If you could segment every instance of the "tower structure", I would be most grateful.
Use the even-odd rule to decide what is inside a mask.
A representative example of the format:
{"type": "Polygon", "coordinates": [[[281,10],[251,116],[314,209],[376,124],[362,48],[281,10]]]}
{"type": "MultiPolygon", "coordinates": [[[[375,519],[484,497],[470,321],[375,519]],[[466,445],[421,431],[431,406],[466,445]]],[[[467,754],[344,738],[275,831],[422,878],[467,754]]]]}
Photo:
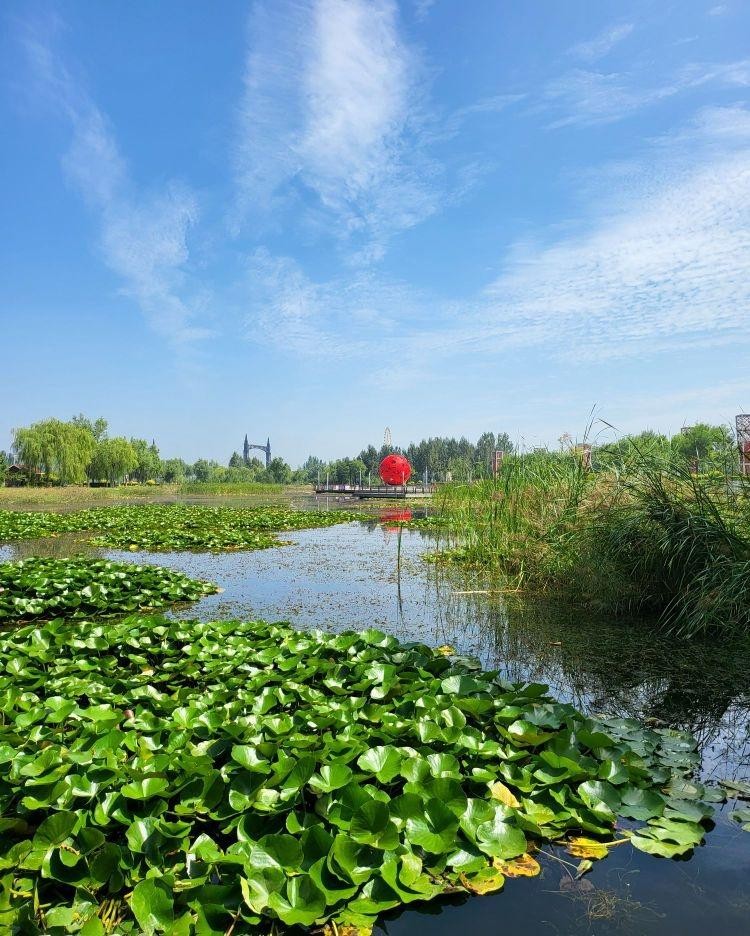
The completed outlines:
{"type": "Polygon", "coordinates": [[[249,443],[247,433],[245,436],[243,447],[243,456],[245,464],[249,464],[250,456],[250,450],[255,449],[263,451],[265,455],[265,466],[267,470],[270,466],[271,462],[271,450],[270,437],[268,437],[265,445],[249,443]]]}

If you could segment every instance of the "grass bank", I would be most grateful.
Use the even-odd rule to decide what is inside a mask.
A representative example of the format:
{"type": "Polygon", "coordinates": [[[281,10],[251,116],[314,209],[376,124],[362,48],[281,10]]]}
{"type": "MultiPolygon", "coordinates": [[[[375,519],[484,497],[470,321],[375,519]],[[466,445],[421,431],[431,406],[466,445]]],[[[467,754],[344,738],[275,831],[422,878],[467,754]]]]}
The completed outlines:
{"type": "Polygon", "coordinates": [[[437,498],[435,526],[441,531],[440,560],[494,569],[506,575],[508,588],[537,594],[556,593],[587,609],[606,614],[655,617],[667,631],[685,637],[726,630],[750,630],[750,485],[741,478],[695,475],[678,463],[638,453],[617,463],[591,472],[575,456],[546,452],[509,458],[497,480],[445,487],[437,498]]]}

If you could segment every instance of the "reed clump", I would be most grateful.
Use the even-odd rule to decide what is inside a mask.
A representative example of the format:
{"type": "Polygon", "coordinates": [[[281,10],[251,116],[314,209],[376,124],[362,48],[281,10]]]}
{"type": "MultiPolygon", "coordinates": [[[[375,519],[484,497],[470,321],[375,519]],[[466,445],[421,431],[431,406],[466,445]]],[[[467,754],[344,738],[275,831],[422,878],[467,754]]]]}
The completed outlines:
{"type": "Polygon", "coordinates": [[[650,617],[675,636],[692,637],[730,630],[750,631],[750,485],[746,479],[719,473],[696,475],[677,460],[642,451],[588,468],[575,453],[542,452],[507,458],[497,479],[445,486],[436,500],[441,542],[437,560],[493,569],[505,574],[508,588],[536,594],[553,593],[589,610],[610,615],[650,617]]]}

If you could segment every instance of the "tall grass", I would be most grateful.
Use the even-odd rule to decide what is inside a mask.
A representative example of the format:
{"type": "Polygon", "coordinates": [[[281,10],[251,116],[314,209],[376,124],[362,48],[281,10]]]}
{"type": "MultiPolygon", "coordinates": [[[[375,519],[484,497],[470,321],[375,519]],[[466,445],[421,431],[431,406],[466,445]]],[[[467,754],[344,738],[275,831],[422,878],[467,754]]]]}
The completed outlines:
{"type": "Polygon", "coordinates": [[[444,559],[503,571],[509,589],[559,595],[579,606],[604,614],[654,617],[665,630],[683,638],[736,629],[750,631],[750,489],[741,479],[696,476],[679,464],[651,453],[634,451],[618,463],[589,472],[576,455],[544,452],[508,458],[498,478],[471,485],[453,485],[444,489],[437,498],[444,559]]]}

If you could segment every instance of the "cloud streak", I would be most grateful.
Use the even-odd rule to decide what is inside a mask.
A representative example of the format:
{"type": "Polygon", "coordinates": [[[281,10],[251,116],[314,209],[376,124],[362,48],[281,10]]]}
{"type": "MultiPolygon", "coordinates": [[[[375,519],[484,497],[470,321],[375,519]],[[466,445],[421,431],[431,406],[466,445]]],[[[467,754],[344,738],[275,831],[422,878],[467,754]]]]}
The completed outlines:
{"type": "Polygon", "coordinates": [[[595,61],[605,56],[617,45],[628,37],[634,31],[634,25],[628,22],[608,27],[591,40],[579,43],[569,50],[569,55],[587,61],[595,61]]]}
{"type": "Polygon", "coordinates": [[[66,176],[98,218],[100,227],[100,250],[105,263],[123,281],[123,293],[135,301],[153,329],[176,345],[184,346],[209,334],[195,323],[197,309],[182,295],[188,254],[188,234],[198,215],[197,201],[190,190],[174,182],[168,183],[161,192],[137,192],[130,180],[127,166],[106,116],[97,106],[82,81],[76,77],[55,47],[54,36],[60,25],[50,20],[43,29],[38,22],[21,37],[34,84],[54,110],[66,120],[71,132],[70,146],[61,160],[66,176]]]}
{"type": "Polygon", "coordinates": [[[428,156],[421,136],[423,95],[419,54],[400,36],[397,5],[391,0],[281,0],[256,4],[251,15],[243,100],[239,116],[239,136],[235,151],[235,174],[240,196],[238,227],[243,217],[265,228],[292,206],[308,225],[334,232],[363,260],[379,259],[393,234],[418,224],[439,209],[447,187],[443,167],[428,156]]]}
{"type": "Polygon", "coordinates": [[[683,68],[663,82],[644,87],[639,82],[639,76],[617,72],[607,73],[580,68],[573,69],[548,82],[544,88],[538,109],[556,111],[559,115],[548,124],[548,130],[571,126],[590,126],[615,122],[626,118],[644,108],[652,106],[683,93],[705,86],[742,89],[750,86],[750,59],[726,63],[693,63],[683,68]]]}
{"type": "Polygon", "coordinates": [[[664,139],[654,142],[641,165],[632,167],[630,189],[598,205],[584,232],[536,245],[517,245],[498,273],[479,294],[449,303],[374,276],[314,283],[289,260],[278,263],[276,280],[265,279],[266,292],[256,298],[271,317],[259,326],[266,339],[302,354],[332,353],[340,357],[368,356],[376,345],[385,355],[396,352],[406,368],[442,370],[443,362],[471,354],[473,360],[490,360],[520,347],[539,347],[551,358],[583,360],[626,359],[722,344],[750,343],[750,279],[750,149],[746,134],[726,135],[730,121],[747,129],[737,108],[701,112],[688,127],[697,164],[688,165],[680,155],[687,130],[675,134],[673,150],[664,139]],[[297,332],[300,308],[309,333],[297,332]]]}

